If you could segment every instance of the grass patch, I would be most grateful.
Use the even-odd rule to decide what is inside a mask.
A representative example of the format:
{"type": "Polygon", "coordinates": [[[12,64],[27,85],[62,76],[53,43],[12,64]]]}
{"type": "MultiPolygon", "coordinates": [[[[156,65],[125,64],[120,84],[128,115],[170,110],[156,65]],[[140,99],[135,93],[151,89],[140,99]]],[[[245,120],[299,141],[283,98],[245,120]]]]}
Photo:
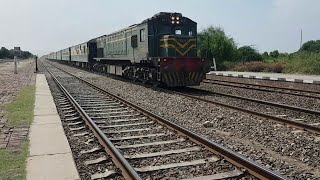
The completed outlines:
{"type": "Polygon", "coordinates": [[[10,127],[28,127],[31,125],[33,118],[34,112],[35,92],[35,86],[30,86],[25,88],[17,95],[17,96],[16,100],[8,105],[6,106],[7,114],[7,118],[8,120],[6,125],[10,127]]]}
{"type": "Polygon", "coordinates": [[[4,149],[0,149],[0,180],[25,180],[26,178],[26,165],[27,161],[26,160],[29,154],[29,144],[27,140],[22,143],[21,151],[14,152],[4,149]]]}
{"type": "MultiPolygon", "coordinates": [[[[18,128],[23,127],[29,127],[32,123],[34,111],[35,93],[35,86],[29,86],[20,91],[16,97],[15,101],[5,106],[7,113],[7,122],[5,126],[18,128]]],[[[22,143],[21,147],[18,151],[14,151],[6,149],[0,149],[0,180],[26,180],[26,170],[27,158],[29,154],[29,141],[25,139],[22,143]]]]}

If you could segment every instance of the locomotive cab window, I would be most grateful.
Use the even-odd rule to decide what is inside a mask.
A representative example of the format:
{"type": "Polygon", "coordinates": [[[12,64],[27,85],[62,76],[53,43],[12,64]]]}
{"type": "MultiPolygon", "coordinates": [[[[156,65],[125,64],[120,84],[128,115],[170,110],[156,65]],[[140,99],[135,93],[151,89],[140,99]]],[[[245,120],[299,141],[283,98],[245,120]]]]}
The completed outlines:
{"type": "Polygon", "coordinates": [[[145,29],[141,29],[140,32],[140,42],[144,42],[145,40],[145,29]]]}
{"type": "Polygon", "coordinates": [[[176,35],[181,35],[182,33],[181,29],[176,29],[175,32],[176,35]]]}
{"type": "Polygon", "coordinates": [[[138,47],[138,40],[137,35],[133,35],[131,38],[131,47],[134,48],[138,47]]]}

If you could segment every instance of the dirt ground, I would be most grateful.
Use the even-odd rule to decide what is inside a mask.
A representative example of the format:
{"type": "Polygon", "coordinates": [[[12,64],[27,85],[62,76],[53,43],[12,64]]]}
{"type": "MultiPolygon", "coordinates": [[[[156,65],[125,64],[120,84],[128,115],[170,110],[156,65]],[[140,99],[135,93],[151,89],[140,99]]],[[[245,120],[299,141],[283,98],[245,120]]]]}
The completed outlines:
{"type": "Polygon", "coordinates": [[[6,111],[5,106],[10,103],[14,100],[18,92],[24,88],[31,85],[35,85],[35,80],[36,74],[34,73],[35,67],[34,60],[19,60],[18,65],[18,74],[14,74],[14,66],[13,62],[0,63],[0,149],[5,149],[3,148],[14,150],[20,149],[21,141],[27,137],[29,129],[28,127],[10,127],[5,123],[7,122],[6,115],[6,111]]]}

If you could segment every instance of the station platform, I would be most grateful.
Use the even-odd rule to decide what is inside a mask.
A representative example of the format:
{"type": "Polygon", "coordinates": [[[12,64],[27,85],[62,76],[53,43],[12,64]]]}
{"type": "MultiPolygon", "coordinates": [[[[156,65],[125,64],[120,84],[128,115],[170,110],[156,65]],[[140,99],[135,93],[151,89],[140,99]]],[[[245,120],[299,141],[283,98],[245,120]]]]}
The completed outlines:
{"type": "Polygon", "coordinates": [[[36,81],[35,110],[34,108],[34,120],[30,128],[29,141],[30,139],[30,154],[27,161],[27,180],[54,180],[59,179],[64,180],[73,180],[80,179],[72,154],[71,150],[63,129],[61,121],[59,116],[50,90],[44,74],[37,74],[36,81]]]}
{"type": "Polygon", "coordinates": [[[234,77],[244,78],[257,79],[263,79],[268,80],[283,81],[294,82],[301,83],[316,84],[320,84],[320,75],[301,75],[291,74],[273,73],[253,72],[244,72],[226,71],[212,71],[206,74],[208,75],[206,76],[211,75],[223,76],[234,77]]]}

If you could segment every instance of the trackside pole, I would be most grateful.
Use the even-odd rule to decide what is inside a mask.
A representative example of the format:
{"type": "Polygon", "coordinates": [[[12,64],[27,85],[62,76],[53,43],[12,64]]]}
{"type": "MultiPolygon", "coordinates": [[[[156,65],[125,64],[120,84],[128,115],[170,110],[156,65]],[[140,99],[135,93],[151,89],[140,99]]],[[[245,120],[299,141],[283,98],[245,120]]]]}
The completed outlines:
{"type": "Polygon", "coordinates": [[[217,71],[216,62],[214,57],[213,59],[214,71],[217,71]]]}
{"type": "Polygon", "coordinates": [[[37,61],[38,57],[36,55],[35,57],[36,68],[36,72],[38,72],[38,65],[37,61]]]}
{"type": "Polygon", "coordinates": [[[14,56],[14,74],[17,74],[17,58],[18,57],[14,56]]]}

